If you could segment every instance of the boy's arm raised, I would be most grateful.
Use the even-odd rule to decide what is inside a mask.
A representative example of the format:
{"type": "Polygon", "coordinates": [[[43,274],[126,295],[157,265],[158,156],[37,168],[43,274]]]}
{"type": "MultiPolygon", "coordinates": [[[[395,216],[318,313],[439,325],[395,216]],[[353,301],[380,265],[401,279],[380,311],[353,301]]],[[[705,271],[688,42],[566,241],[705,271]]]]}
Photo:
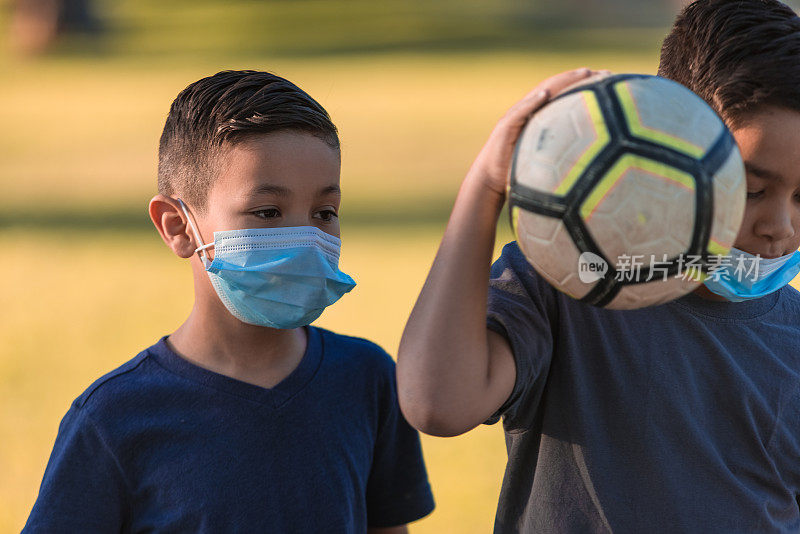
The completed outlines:
{"type": "Polygon", "coordinates": [[[488,419],[506,400],[512,392],[516,377],[515,365],[510,346],[504,337],[486,328],[489,273],[498,218],[505,200],[506,182],[515,143],[529,116],[547,102],[550,96],[595,73],[587,68],[558,74],[544,81],[510,109],[498,123],[462,183],[448,225],[429,274],[407,323],[399,347],[397,372],[399,401],[404,414],[411,425],[428,434],[450,436],[464,433],[488,419]]]}

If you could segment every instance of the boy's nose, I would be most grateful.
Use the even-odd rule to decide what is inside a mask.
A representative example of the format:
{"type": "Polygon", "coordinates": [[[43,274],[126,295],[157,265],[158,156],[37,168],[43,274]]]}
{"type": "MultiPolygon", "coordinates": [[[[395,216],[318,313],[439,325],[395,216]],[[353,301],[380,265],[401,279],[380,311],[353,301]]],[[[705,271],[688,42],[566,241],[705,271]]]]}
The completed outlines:
{"type": "Polygon", "coordinates": [[[756,223],[754,230],[757,236],[768,239],[772,242],[784,240],[793,237],[798,230],[795,228],[795,224],[800,224],[800,219],[793,220],[793,213],[790,207],[780,203],[775,203],[770,206],[766,206],[761,215],[756,223]]]}
{"type": "Polygon", "coordinates": [[[313,225],[312,220],[304,213],[285,213],[282,222],[282,226],[290,227],[309,226],[313,225]]]}

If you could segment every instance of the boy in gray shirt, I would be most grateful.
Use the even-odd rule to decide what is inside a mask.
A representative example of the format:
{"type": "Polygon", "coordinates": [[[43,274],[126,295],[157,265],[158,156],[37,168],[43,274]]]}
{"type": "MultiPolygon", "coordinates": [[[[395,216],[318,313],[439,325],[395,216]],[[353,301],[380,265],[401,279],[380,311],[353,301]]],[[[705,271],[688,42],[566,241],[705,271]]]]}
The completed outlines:
{"type": "MultiPolygon", "coordinates": [[[[499,261],[489,267],[513,146],[529,115],[564,88],[593,74],[586,68],[549,78],[510,110],[498,124],[464,180],[434,264],[404,332],[399,353],[398,378],[400,404],[410,424],[429,434],[453,436],[502,416],[509,457],[497,512],[495,532],[575,533],[580,532],[799,532],[800,518],[800,294],[788,285],[761,297],[733,303],[701,286],[693,293],[667,304],[635,310],[611,310],[588,306],[553,289],[525,260],[515,242],[506,246],[499,261]]],[[[790,255],[800,244],[800,17],[776,0],[700,0],[684,9],[663,46],[659,74],[687,85],[715,108],[732,131],[746,164],[748,193],[744,218],[734,247],[766,259],[790,255]]]]}

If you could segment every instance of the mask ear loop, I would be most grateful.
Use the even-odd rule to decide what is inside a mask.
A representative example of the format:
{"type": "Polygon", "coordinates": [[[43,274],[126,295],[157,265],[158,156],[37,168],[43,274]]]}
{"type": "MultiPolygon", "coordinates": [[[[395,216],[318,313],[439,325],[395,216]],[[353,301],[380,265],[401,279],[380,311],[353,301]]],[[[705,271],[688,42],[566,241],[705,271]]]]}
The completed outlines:
{"type": "Polygon", "coordinates": [[[200,246],[195,249],[194,253],[199,253],[201,259],[206,269],[211,265],[206,249],[214,246],[214,243],[204,244],[202,239],[194,223],[186,205],[179,197],[177,199],[186,217],[195,239],[200,245],[200,246]]]}

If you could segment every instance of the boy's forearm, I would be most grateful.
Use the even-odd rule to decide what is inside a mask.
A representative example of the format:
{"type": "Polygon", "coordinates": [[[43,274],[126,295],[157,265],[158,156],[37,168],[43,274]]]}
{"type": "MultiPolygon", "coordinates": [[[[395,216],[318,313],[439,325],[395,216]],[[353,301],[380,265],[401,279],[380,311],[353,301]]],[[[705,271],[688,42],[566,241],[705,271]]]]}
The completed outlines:
{"type": "Polygon", "coordinates": [[[409,422],[424,432],[439,435],[453,435],[465,432],[487,418],[505,399],[513,386],[514,377],[513,360],[504,371],[505,377],[492,376],[486,325],[486,313],[489,273],[497,222],[504,202],[504,195],[486,186],[480,170],[473,167],[461,186],[444,236],[433,265],[404,331],[398,355],[398,380],[400,403],[409,422]]]}

